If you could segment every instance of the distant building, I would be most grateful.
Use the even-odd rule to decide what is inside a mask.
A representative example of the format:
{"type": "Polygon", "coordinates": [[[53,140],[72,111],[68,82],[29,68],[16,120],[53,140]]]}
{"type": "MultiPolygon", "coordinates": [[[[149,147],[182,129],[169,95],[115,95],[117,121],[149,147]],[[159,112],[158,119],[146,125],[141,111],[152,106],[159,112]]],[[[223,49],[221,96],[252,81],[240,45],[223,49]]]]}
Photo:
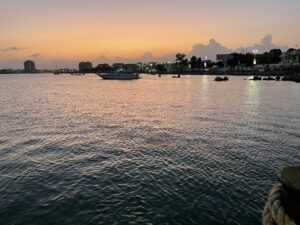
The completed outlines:
{"type": "Polygon", "coordinates": [[[263,54],[257,54],[253,55],[253,60],[255,60],[253,64],[256,65],[272,64],[273,64],[273,56],[271,54],[267,53],[263,54]]]}
{"type": "Polygon", "coordinates": [[[92,63],[90,62],[80,62],[79,65],[79,71],[82,72],[88,72],[92,70],[92,63]]]}
{"type": "Polygon", "coordinates": [[[284,52],[281,57],[283,65],[284,64],[300,64],[300,49],[296,50],[287,52],[284,52]]]}
{"type": "Polygon", "coordinates": [[[213,62],[209,59],[205,59],[201,62],[203,62],[204,68],[210,67],[212,63],[213,62]]]}
{"type": "Polygon", "coordinates": [[[217,54],[216,57],[217,61],[219,61],[223,62],[225,67],[227,66],[227,62],[228,60],[232,60],[234,58],[232,54],[217,54]]]}
{"type": "Polygon", "coordinates": [[[175,63],[169,62],[164,64],[166,71],[171,72],[175,70],[174,67],[175,67],[174,64],[175,63]]]}
{"type": "Polygon", "coordinates": [[[156,73],[157,72],[156,67],[157,69],[157,62],[149,62],[147,68],[148,72],[151,73],[156,73]]]}
{"type": "Polygon", "coordinates": [[[233,55],[231,54],[217,54],[216,59],[217,57],[217,61],[227,62],[227,60],[229,60],[233,59],[233,55]]]}
{"type": "Polygon", "coordinates": [[[124,65],[123,63],[114,63],[112,66],[113,70],[123,69],[124,65]]]}
{"type": "Polygon", "coordinates": [[[109,64],[100,64],[96,67],[96,71],[99,72],[109,72],[110,68],[109,64]]]}
{"type": "Polygon", "coordinates": [[[138,65],[136,64],[126,64],[124,65],[124,69],[125,69],[132,72],[137,72],[138,70],[138,65]]]}
{"type": "Polygon", "coordinates": [[[33,61],[29,60],[28,60],[24,62],[24,71],[27,72],[35,72],[36,70],[35,63],[33,61]]]}

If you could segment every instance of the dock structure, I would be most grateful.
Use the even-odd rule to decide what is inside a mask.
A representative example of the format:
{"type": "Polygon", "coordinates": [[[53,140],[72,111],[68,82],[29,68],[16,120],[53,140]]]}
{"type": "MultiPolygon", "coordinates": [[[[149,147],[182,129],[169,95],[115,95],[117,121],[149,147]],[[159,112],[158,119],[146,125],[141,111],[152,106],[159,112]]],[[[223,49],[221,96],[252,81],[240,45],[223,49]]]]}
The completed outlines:
{"type": "Polygon", "coordinates": [[[278,175],[279,183],[275,185],[272,189],[270,193],[266,204],[263,211],[262,219],[263,225],[300,225],[300,166],[293,166],[284,168],[280,171],[278,175]]]}

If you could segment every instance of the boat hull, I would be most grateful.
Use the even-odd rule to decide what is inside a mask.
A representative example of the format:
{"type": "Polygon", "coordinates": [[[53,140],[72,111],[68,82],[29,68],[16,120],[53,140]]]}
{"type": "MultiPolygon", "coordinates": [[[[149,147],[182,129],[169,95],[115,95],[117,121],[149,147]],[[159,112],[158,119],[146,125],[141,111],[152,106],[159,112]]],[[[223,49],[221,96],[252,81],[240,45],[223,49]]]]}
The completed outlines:
{"type": "Polygon", "coordinates": [[[96,74],[99,75],[102,79],[107,80],[133,80],[138,79],[140,78],[139,74],[135,73],[110,73],[106,74],[96,74]]]}

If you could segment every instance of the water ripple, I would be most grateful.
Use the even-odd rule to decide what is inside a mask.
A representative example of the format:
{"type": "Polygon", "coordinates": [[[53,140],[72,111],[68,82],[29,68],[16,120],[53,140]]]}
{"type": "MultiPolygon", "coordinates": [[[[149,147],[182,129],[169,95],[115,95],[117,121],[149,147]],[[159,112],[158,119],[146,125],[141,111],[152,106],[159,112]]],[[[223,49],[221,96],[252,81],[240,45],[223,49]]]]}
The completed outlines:
{"type": "Polygon", "coordinates": [[[300,115],[299,105],[300,95],[297,84],[278,83],[271,85],[264,82],[255,85],[238,77],[230,77],[230,83],[223,85],[217,84],[209,77],[187,77],[177,80],[167,77],[160,79],[149,76],[135,82],[105,82],[92,75],[76,78],[69,76],[58,77],[50,75],[5,75],[0,77],[0,95],[1,99],[0,120],[0,191],[1,195],[0,208],[0,222],[7,225],[40,224],[98,224],[145,224],[149,225],[172,224],[235,224],[244,225],[261,223],[261,212],[268,192],[276,180],[276,174],[281,167],[300,163],[299,149],[300,145],[299,136],[300,115]],[[282,93],[279,99],[277,93],[282,93]]]}

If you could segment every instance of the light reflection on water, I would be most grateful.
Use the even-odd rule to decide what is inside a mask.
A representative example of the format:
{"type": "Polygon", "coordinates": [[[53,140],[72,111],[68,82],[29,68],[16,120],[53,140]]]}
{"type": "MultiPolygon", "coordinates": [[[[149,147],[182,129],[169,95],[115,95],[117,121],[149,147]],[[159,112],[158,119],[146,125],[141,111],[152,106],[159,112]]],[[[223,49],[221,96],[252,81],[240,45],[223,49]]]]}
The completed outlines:
{"type": "Polygon", "coordinates": [[[243,77],[231,77],[229,82],[214,82],[212,76],[184,76],[180,79],[173,79],[169,76],[146,76],[136,81],[104,81],[94,75],[80,76],[56,76],[50,75],[0,75],[0,160],[0,222],[6,224],[160,224],[260,224],[261,212],[269,190],[276,180],[276,173],[282,166],[300,163],[299,147],[300,99],[299,84],[289,82],[245,81],[243,77]]]}
{"type": "Polygon", "coordinates": [[[246,94],[247,98],[245,106],[248,107],[248,110],[254,112],[258,112],[256,113],[260,112],[256,110],[258,109],[260,102],[260,98],[261,92],[260,87],[261,89],[261,83],[259,82],[250,82],[246,88],[246,94]]]}

